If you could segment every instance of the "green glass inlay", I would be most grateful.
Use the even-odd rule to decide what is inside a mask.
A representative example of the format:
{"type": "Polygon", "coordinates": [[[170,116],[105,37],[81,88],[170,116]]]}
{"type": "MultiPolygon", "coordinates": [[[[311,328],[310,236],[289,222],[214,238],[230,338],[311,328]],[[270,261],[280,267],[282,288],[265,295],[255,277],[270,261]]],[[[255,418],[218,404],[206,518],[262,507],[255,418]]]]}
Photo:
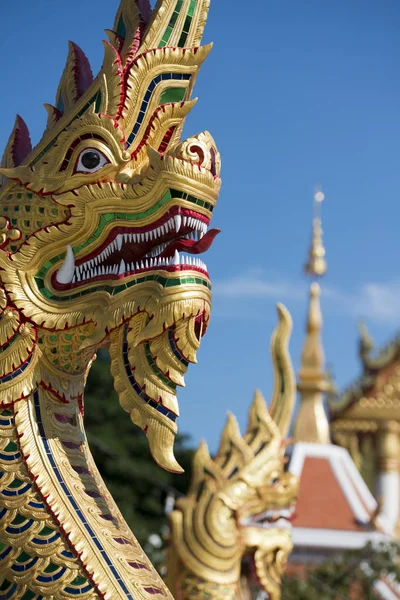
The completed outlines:
{"type": "Polygon", "coordinates": [[[5,448],[5,451],[8,452],[13,453],[17,451],[18,449],[18,447],[16,443],[14,442],[9,442],[5,448]]]}
{"type": "Polygon", "coordinates": [[[64,110],[64,101],[61,93],[57,104],[57,108],[62,114],[64,110]]]}
{"type": "MultiPolygon", "coordinates": [[[[210,203],[178,190],[169,189],[158,202],[148,209],[139,213],[130,214],[122,213],[116,213],[103,214],[99,219],[98,227],[90,239],[72,249],[75,255],[76,255],[84,248],[96,241],[101,234],[107,224],[112,221],[123,220],[128,220],[139,221],[150,216],[158,211],[164,205],[172,199],[177,198],[181,198],[196,205],[200,206],[212,213],[214,206],[210,203]]],[[[114,295],[134,285],[147,281],[156,281],[164,287],[171,287],[187,283],[193,283],[193,278],[187,279],[169,279],[156,275],[157,276],[151,275],[138,278],[118,286],[103,284],[95,288],[96,291],[105,291],[114,295]]],[[[44,279],[49,269],[55,264],[64,259],[64,253],[63,253],[47,261],[35,278],[39,291],[47,298],[62,301],[72,300],[93,292],[93,288],[87,290],[77,291],[68,296],[61,297],[57,295],[53,295],[45,286],[44,279]]],[[[195,282],[211,289],[210,285],[206,280],[200,279],[195,282]]],[[[55,342],[57,340],[56,336],[51,336],[50,339],[55,342]]]]}
{"type": "Polygon", "coordinates": [[[185,47],[190,29],[192,20],[196,6],[196,0],[191,0],[186,18],[184,24],[181,36],[178,43],[178,47],[182,47],[181,48],[185,47]]]}
{"type": "MultiPolygon", "coordinates": [[[[212,204],[177,190],[169,189],[161,199],[150,208],[139,213],[130,214],[122,213],[116,213],[104,214],[100,217],[98,227],[90,239],[72,249],[75,255],[91,243],[95,242],[102,232],[106,224],[111,221],[118,219],[139,221],[150,216],[159,210],[164,205],[173,198],[182,198],[194,204],[202,207],[211,212],[214,210],[212,204]]],[[[47,261],[36,277],[39,289],[45,289],[43,280],[50,267],[56,263],[64,259],[64,253],[47,261]]],[[[52,297],[47,293],[43,293],[48,297],[52,297]]]]}
{"type": "Polygon", "coordinates": [[[165,287],[175,287],[173,286],[181,285],[182,281],[178,279],[169,279],[167,282],[165,287]]]}
{"type": "Polygon", "coordinates": [[[160,97],[160,104],[168,103],[177,102],[183,101],[186,93],[186,88],[178,87],[171,87],[163,91],[160,97]]]}
{"type": "Polygon", "coordinates": [[[101,107],[101,92],[99,91],[96,98],[95,105],[95,112],[99,112],[101,107]]]}
{"type": "Polygon", "coordinates": [[[22,563],[27,561],[31,559],[31,556],[25,552],[23,552],[17,557],[16,561],[19,563],[22,563]]]}
{"type": "Polygon", "coordinates": [[[164,382],[167,386],[174,390],[176,390],[176,385],[166,377],[158,367],[155,362],[151,353],[149,343],[145,343],[145,351],[146,357],[150,366],[159,379],[164,382]]]}
{"type": "Polygon", "coordinates": [[[5,416],[8,417],[13,415],[13,412],[7,409],[6,409],[2,411],[1,412],[1,416],[5,416]]]}
{"type": "Polygon", "coordinates": [[[17,489],[21,487],[21,486],[25,484],[25,482],[18,479],[14,479],[7,487],[11,489],[17,489]]]}
{"type": "Polygon", "coordinates": [[[9,581],[6,578],[0,586],[0,591],[5,591],[11,585],[9,581]]]}
{"type": "Polygon", "coordinates": [[[164,33],[161,42],[159,43],[159,47],[165,47],[168,43],[176,23],[177,19],[179,15],[183,4],[183,0],[177,0],[177,2],[173,13],[164,33]]]}
{"type": "MultiPolygon", "coordinates": [[[[73,248],[73,251],[75,255],[91,243],[97,240],[97,238],[102,232],[106,224],[111,221],[118,219],[125,220],[132,220],[139,221],[150,216],[156,212],[172,198],[169,189],[158,202],[148,209],[139,213],[131,214],[121,213],[103,214],[99,220],[99,224],[97,229],[91,238],[78,246],[73,248]]],[[[58,261],[60,257],[56,257],[51,260],[52,264],[58,261]]],[[[42,276],[42,271],[38,274],[42,276]]]]}
{"type": "MultiPolygon", "coordinates": [[[[167,279],[159,275],[147,275],[149,276],[140,277],[124,284],[124,286],[117,286],[117,292],[147,281],[157,281],[163,287],[171,287],[191,283],[192,278],[167,279]]],[[[93,292],[93,288],[77,292],[69,296],[60,297],[52,294],[46,289],[42,287],[43,288],[39,288],[40,292],[47,297],[56,299],[59,301],[65,301],[72,300],[78,297],[87,295],[93,292]]],[[[105,291],[112,295],[115,293],[115,287],[108,285],[108,286],[104,284],[94,289],[97,291],[105,291]]],[[[195,283],[206,287],[211,290],[211,284],[205,279],[196,278],[195,283]]],[[[58,364],[57,359],[53,360],[53,364],[58,364]]],[[[84,335],[82,339],[85,339],[84,335]]]]}
{"type": "Polygon", "coordinates": [[[49,527],[46,526],[42,528],[39,533],[40,536],[47,537],[53,534],[54,534],[54,530],[49,527]]]}
{"type": "Polygon", "coordinates": [[[84,577],[80,576],[77,576],[71,583],[70,585],[77,586],[81,586],[87,582],[87,581],[84,577]]]}
{"type": "Polygon", "coordinates": [[[0,541],[0,553],[6,546],[6,544],[4,542],[0,541]]]}
{"type": "Polygon", "coordinates": [[[52,573],[58,570],[59,568],[59,566],[53,563],[49,563],[49,564],[44,570],[45,573],[52,573]]]}
{"type": "Polygon", "coordinates": [[[116,33],[122,38],[125,40],[126,36],[126,28],[122,15],[121,15],[119,20],[116,33]]]}
{"type": "Polygon", "coordinates": [[[29,590],[27,590],[23,595],[21,598],[21,600],[34,600],[36,597],[36,593],[33,592],[29,590]]]}
{"type": "Polygon", "coordinates": [[[11,525],[19,525],[25,522],[26,520],[27,519],[23,516],[19,514],[17,514],[17,515],[11,523],[11,525]]]}

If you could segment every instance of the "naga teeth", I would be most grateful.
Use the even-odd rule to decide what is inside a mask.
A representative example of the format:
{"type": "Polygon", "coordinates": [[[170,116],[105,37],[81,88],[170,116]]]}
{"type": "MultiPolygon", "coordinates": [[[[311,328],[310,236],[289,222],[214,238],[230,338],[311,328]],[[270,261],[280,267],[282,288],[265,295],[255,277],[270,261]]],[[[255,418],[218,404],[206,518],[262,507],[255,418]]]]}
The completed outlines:
{"type": "Polygon", "coordinates": [[[67,245],[66,250],[66,254],[63,265],[61,266],[56,275],[57,281],[62,284],[66,284],[71,283],[75,273],[75,260],[73,251],[70,245],[67,245]]]}
{"type": "Polygon", "coordinates": [[[171,264],[175,266],[180,264],[180,256],[178,251],[176,249],[174,255],[174,256],[171,264]]]}
{"type": "Polygon", "coordinates": [[[181,215],[175,215],[174,218],[175,228],[176,232],[179,232],[182,223],[182,219],[181,215]]]}
{"type": "Polygon", "coordinates": [[[178,214],[171,217],[161,225],[145,232],[129,233],[119,233],[99,254],[75,267],[74,253],[71,246],[67,246],[64,262],[56,274],[57,281],[61,284],[76,283],[104,275],[123,275],[143,269],[183,265],[189,267],[196,267],[207,272],[207,267],[200,259],[181,255],[176,250],[173,257],[169,259],[159,257],[165,250],[170,242],[164,242],[158,245],[154,244],[152,249],[138,261],[126,264],[123,259],[115,257],[111,265],[105,266],[104,263],[117,252],[121,252],[125,244],[137,244],[156,240],[171,232],[178,233],[182,227],[187,227],[191,230],[184,234],[184,238],[197,242],[206,234],[208,226],[204,221],[196,217],[178,214]]]}

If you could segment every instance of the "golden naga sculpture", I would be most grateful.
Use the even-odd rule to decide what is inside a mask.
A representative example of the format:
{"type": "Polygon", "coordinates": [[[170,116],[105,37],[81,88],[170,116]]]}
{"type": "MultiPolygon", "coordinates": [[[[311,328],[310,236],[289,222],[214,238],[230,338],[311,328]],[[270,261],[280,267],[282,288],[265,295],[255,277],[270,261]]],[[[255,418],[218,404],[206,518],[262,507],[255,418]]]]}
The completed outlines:
{"type": "Polygon", "coordinates": [[[288,555],[292,549],[290,519],[296,498],[298,482],[296,477],[284,471],[285,438],[289,427],[295,399],[295,382],[287,346],[291,326],[289,314],[283,306],[278,306],[280,323],[273,336],[271,345],[275,376],[275,389],[269,413],[260,392],[256,392],[250,411],[247,432],[242,438],[235,417],[229,414],[218,452],[214,459],[210,457],[206,443],[202,442],[195,456],[191,486],[187,496],[178,500],[170,516],[171,535],[168,564],[168,585],[176,600],[238,600],[246,597],[240,581],[241,564],[245,553],[252,557],[259,586],[268,593],[270,600],[280,600],[281,579],[288,555]]]}
{"type": "Polygon", "coordinates": [[[190,362],[195,362],[196,351],[209,321],[211,287],[206,266],[197,256],[208,248],[218,230],[207,230],[218,195],[220,159],[211,136],[206,132],[180,142],[184,119],[196,102],[190,98],[197,73],[211,46],[199,46],[208,11],[208,0],[160,0],[152,13],[147,0],[122,0],[105,46],[105,59],[100,73],[94,80],[86,56],[72,43],[54,107],[48,105],[48,124],[40,143],[32,150],[26,125],[18,116],[2,161],[0,199],[0,592],[3,599],[143,599],[172,598],[120,515],[95,466],[87,444],[83,421],[83,395],[85,380],[97,347],[110,346],[111,367],[122,406],[146,433],[154,459],[167,470],[180,471],[172,452],[178,413],[176,391],[190,362]]]}

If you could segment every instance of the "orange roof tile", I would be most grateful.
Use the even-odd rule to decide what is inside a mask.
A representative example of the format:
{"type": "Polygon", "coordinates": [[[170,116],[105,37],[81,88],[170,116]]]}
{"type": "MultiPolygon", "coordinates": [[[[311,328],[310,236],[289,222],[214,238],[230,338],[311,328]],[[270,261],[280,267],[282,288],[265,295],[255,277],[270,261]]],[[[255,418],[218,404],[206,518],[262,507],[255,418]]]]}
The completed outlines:
{"type": "Polygon", "coordinates": [[[357,523],[352,509],[333,471],[328,459],[324,457],[318,458],[309,456],[305,458],[301,474],[299,492],[296,508],[296,516],[292,523],[294,527],[299,527],[346,530],[353,531],[365,531],[364,527],[357,523]]]}

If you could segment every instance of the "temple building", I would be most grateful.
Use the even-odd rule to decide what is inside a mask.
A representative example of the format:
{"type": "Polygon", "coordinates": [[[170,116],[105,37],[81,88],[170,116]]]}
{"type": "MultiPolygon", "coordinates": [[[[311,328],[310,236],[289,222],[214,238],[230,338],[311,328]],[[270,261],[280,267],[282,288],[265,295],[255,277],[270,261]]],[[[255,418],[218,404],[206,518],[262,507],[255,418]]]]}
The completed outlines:
{"type": "MultiPolygon", "coordinates": [[[[399,488],[397,455],[398,445],[397,422],[393,423],[394,408],[386,408],[380,413],[378,406],[393,406],[384,402],[376,390],[385,390],[388,398],[390,389],[396,389],[393,380],[400,372],[400,363],[386,362],[386,370],[377,370],[366,348],[365,335],[363,350],[365,377],[360,384],[331,404],[332,424],[328,419],[324,404],[325,395],[333,396],[331,378],[325,369],[322,339],[322,316],[320,302],[321,289],[318,282],[327,270],[322,235],[320,208],[325,195],[318,191],[315,195],[315,208],[311,246],[305,270],[311,277],[306,331],[297,383],[299,406],[293,425],[292,440],[289,457],[289,471],[301,478],[292,532],[294,549],[289,559],[288,572],[302,573],[306,567],[311,567],[329,558],[335,553],[351,549],[360,549],[370,542],[392,541],[397,517],[389,499],[390,490],[397,484],[395,499],[396,510],[399,506],[398,495],[399,488]],[[376,443],[378,448],[379,468],[373,474],[368,463],[376,443]],[[382,504],[373,495],[374,486],[378,486],[382,504]]],[[[376,591],[383,600],[394,600],[400,598],[400,593],[390,581],[382,580],[377,584],[376,591]]]]}
{"type": "Polygon", "coordinates": [[[377,353],[373,354],[373,343],[365,327],[361,326],[360,331],[359,353],[362,365],[362,375],[354,384],[343,393],[329,400],[330,424],[332,437],[335,443],[348,449],[363,478],[381,506],[381,510],[393,527],[398,529],[400,501],[400,340],[397,338],[377,353]]]}

